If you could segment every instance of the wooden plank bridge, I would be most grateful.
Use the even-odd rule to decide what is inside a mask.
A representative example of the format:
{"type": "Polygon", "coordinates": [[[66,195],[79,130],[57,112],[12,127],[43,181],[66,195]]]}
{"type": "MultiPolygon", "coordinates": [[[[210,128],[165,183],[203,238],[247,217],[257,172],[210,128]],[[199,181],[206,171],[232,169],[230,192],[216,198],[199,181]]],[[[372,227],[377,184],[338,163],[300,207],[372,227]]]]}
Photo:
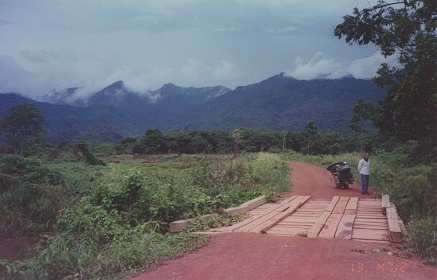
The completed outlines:
{"type": "Polygon", "coordinates": [[[334,196],[331,200],[312,199],[308,196],[293,196],[278,203],[262,203],[258,199],[228,210],[232,213],[247,213],[248,218],[241,222],[228,227],[210,230],[204,233],[209,234],[231,232],[247,232],[289,236],[299,236],[311,238],[334,238],[375,242],[402,242],[402,234],[401,229],[403,225],[397,214],[395,206],[389,202],[388,196],[383,195],[382,199],[334,196]]]}

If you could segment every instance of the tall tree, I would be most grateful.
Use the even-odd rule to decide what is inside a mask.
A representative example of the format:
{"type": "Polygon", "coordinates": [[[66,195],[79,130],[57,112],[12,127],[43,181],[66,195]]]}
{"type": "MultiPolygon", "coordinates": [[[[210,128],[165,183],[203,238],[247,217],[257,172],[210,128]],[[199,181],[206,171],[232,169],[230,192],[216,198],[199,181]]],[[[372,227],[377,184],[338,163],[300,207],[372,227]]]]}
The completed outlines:
{"type": "Polygon", "coordinates": [[[375,110],[373,104],[365,101],[360,97],[357,101],[358,103],[354,105],[353,114],[350,123],[349,127],[355,132],[359,133],[360,143],[360,152],[362,153],[364,152],[363,145],[364,140],[363,137],[367,132],[365,128],[366,127],[366,121],[369,122],[369,120],[374,122],[377,121],[374,117],[376,115],[374,114],[375,110]]]}
{"type": "Polygon", "coordinates": [[[20,105],[9,107],[7,111],[4,115],[0,123],[1,131],[5,135],[7,140],[12,147],[15,154],[19,153],[23,155],[28,145],[32,141],[37,142],[42,140],[41,133],[44,132],[44,127],[46,124],[41,111],[37,106],[29,103],[24,103],[20,105]]]}
{"type": "Polygon", "coordinates": [[[390,66],[385,63],[381,64],[374,81],[377,86],[387,88],[387,94],[378,106],[370,107],[371,115],[367,104],[360,102],[366,109],[361,111],[363,119],[371,119],[382,135],[393,137],[399,141],[417,140],[423,143],[432,143],[435,147],[437,98],[436,94],[437,44],[436,31],[437,25],[436,0],[395,0],[391,1],[379,0],[376,5],[360,10],[355,8],[352,15],[346,15],[343,22],[335,27],[334,34],[339,38],[344,37],[345,41],[350,44],[356,43],[360,45],[374,44],[379,47],[381,53],[385,56],[396,56],[398,63],[394,66],[390,66]]]}
{"type": "Polygon", "coordinates": [[[314,121],[313,120],[309,120],[306,125],[305,127],[305,131],[303,133],[305,138],[307,142],[307,153],[309,156],[310,152],[310,147],[311,143],[317,139],[319,135],[318,133],[318,129],[314,121]]]}
{"type": "Polygon", "coordinates": [[[165,153],[167,150],[166,140],[162,132],[156,129],[148,129],[146,132],[145,136],[140,139],[140,143],[146,147],[146,153],[149,154],[156,154],[165,153]]]}

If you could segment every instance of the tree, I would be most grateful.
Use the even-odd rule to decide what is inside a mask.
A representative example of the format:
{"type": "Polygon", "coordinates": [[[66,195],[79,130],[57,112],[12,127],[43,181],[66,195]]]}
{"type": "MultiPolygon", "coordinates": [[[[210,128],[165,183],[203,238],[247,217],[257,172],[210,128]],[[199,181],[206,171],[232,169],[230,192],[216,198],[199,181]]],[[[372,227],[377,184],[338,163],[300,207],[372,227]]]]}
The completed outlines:
{"type": "Polygon", "coordinates": [[[20,105],[9,107],[7,111],[4,115],[0,123],[1,125],[1,132],[5,135],[7,140],[12,147],[15,154],[19,153],[23,155],[29,143],[34,142],[38,142],[42,140],[40,134],[45,131],[43,128],[46,124],[40,109],[35,105],[28,103],[24,103],[20,105]]]}
{"type": "Polygon", "coordinates": [[[360,152],[363,153],[363,134],[368,131],[365,130],[366,125],[365,121],[377,121],[374,119],[374,115],[375,110],[373,104],[365,101],[361,98],[359,98],[358,103],[354,105],[353,114],[350,123],[349,127],[355,132],[359,133],[360,139],[360,152]]]}
{"type": "Polygon", "coordinates": [[[145,136],[141,138],[140,143],[146,147],[146,153],[149,154],[156,154],[165,153],[167,150],[166,140],[162,132],[156,129],[148,129],[146,132],[145,136]]]}
{"type": "Polygon", "coordinates": [[[305,127],[305,131],[303,133],[305,138],[307,142],[307,153],[309,156],[310,152],[310,147],[311,143],[317,139],[319,135],[318,134],[318,129],[314,121],[313,120],[309,120],[306,125],[305,127]]]}
{"type": "Polygon", "coordinates": [[[199,153],[204,153],[208,146],[208,143],[206,139],[202,137],[201,132],[197,131],[193,131],[191,134],[190,141],[188,145],[189,152],[192,153],[196,154],[199,153]]]}
{"type": "MultiPolygon", "coordinates": [[[[380,134],[392,137],[401,142],[412,140],[420,141],[435,146],[437,98],[436,94],[437,44],[436,32],[437,24],[437,17],[435,0],[413,0],[393,1],[379,0],[376,5],[360,10],[355,8],[352,15],[345,16],[342,23],[336,26],[334,33],[338,38],[344,37],[346,42],[350,44],[356,43],[360,45],[374,44],[379,47],[380,51],[385,57],[396,55],[398,64],[394,66],[390,66],[385,63],[381,64],[376,76],[373,80],[377,86],[387,88],[387,93],[384,99],[378,105],[361,111],[367,113],[371,111],[372,121],[379,130],[380,134]]],[[[369,115],[361,114],[364,119],[370,119],[369,115]]],[[[368,104],[360,103],[367,106],[368,104]]]]}
{"type": "Polygon", "coordinates": [[[345,145],[345,139],[343,135],[337,132],[322,132],[324,133],[320,133],[319,137],[317,139],[314,143],[315,148],[313,148],[312,153],[315,154],[326,154],[335,155],[340,154],[346,152],[345,145]]]}
{"type": "Polygon", "coordinates": [[[190,144],[191,138],[190,140],[190,135],[188,131],[180,130],[174,130],[169,134],[167,135],[167,139],[169,143],[171,149],[173,153],[188,153],[188,145],[190,144]]]}

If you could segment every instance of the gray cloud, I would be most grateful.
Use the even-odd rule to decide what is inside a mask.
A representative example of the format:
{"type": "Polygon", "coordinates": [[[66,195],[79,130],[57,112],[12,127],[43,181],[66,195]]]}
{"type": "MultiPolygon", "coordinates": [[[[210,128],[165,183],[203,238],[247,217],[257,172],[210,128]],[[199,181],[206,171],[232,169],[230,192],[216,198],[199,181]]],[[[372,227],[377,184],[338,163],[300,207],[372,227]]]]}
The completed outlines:
{"type": "Polygon", "coordinates": [[[330,1],[320,0],[309,1],[303,0],[161,0],[108,0],[104,1],[72,0],[59,1],[41,0],[7,0],[0,3],[0,54],[0,69],[7,74],[0,77],[0,92],[16,91],[28,94],[41,94],[70,87],[82,86],[80,94],[85,96],[118,80],[123,80],[127,86],[143,94],[156,89],[169,82],[182,86],[206,86],[223,85],[231,88],[256,82],[282,72],[302,78],[323,75],[334,78],[348,73],[354,73],[361,78],[374,76],[373,64],[379,61],[368,59],[376,50],[371,47],[352,47],[333,37],[332,32],[335,24],[341,22],[342,16],[352,12],[354,5],[367,5],[365,1],[343,0],[330,1]]]}

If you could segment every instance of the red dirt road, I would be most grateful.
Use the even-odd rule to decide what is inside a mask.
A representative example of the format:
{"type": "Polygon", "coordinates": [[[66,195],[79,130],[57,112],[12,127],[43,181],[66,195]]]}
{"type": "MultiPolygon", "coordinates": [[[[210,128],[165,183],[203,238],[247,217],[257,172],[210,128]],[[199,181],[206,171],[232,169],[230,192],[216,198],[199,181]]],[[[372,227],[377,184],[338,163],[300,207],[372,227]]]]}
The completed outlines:
{"type": "MultiPolygon", "coordinates": [[[[154,270],[135,276],[130,280],[169,279],[187,279],[191,280],[222,279],[267,279],[271,280],[288,279],[337,279],[406,279],[437,279],[437,273],[435,268],[422,265],[416,258],[408,259],[397,256],[403,253],[394,245],[346,240],[326,239],[312,239],[304,237],[287,237],[248,233],[230,233],[215,235],[208,244],[202,248],[180,258],[166,262],[154,270]]],[[[316,199],[321,198],[330,199],[336,195],[344,196],[373,197],[366,195],[362,195],[359,187],[356,183],[346,190],[333,188],[333,183],[330,182],[330,174],[327,170],[304,163],[289,162],[293,170],[291,176],[293,183],[292,192],[287,195],[309,195],[316,199]]]]}

